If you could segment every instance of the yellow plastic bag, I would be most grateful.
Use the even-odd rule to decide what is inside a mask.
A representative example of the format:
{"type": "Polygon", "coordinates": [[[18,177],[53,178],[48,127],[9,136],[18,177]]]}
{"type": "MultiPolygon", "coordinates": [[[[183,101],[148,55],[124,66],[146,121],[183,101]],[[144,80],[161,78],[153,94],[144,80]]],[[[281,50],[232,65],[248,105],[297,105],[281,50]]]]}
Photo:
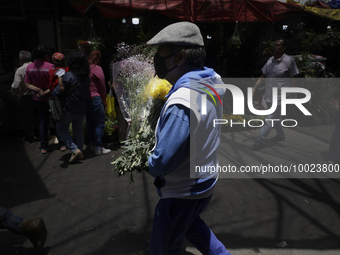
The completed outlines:
{"type": "Polygon", "coordinates": [[[106,101],[107,107],[106,112],[109,118],[114,119],[116,119],[115,103],[115,99],[112,94],[112,90],[111,89],[108,95],[107,94],[106,101]]]}

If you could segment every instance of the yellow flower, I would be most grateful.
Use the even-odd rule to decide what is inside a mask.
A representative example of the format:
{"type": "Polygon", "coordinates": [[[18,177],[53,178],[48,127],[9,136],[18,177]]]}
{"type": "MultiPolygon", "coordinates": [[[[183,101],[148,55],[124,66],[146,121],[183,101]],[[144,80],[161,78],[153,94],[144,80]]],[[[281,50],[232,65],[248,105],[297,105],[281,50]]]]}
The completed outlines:
{"type": "Polygon", "coordinates": [[[231,120],[239,122],[243,122],[245,120],[240,116],[238,115],[226,114],[222,116],[224,117],[222,118],[229,120],[231,120]]]}
{"type": "Polygon", "coordinates": [[[146,87],[145,93],[145,97],[150,97],[148,98],[156,99],[158,98],[164,101],[166,101],[166,99],[165,97],[168,93],[171,88],[171,84],[166,80],[162,79],[160,79],[156,76],[157,77],[152,78],[146,87]]]}

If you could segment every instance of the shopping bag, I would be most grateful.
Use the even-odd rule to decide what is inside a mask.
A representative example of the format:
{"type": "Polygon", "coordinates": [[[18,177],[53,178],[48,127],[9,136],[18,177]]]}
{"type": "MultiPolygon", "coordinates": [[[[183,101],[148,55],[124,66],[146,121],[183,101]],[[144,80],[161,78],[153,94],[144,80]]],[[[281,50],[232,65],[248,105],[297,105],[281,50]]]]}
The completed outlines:
{"type": "Polygon", "coordinates": [[[63,110],[61,102],[59,97],[57,96],[55,97],[49,98],[48,102],[51,110],[52,119],[57,123],[62,119],[63,115],[63,110]]]}
{"type": "Polygon", "coordinates": [[[110,91],[106,98],[106,102],[107,108],[106,112],[109,118],[114,119],[116,119],[115,102],[115,97],[114,99],[113,95],[111,88],[110,91]]]}

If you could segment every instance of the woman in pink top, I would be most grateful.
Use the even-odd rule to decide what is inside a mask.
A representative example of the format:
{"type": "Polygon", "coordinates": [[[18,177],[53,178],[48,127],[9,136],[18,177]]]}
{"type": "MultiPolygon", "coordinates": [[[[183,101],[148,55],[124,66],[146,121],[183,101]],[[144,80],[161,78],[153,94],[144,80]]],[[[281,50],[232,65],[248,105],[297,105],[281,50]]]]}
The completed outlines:
{"type": "Polygon", "coordinates": [[[110,149],[105,149],[102,144],[102,140],[104,132],[105,120],[106,96],[106,92],[105,79],[103,71],[101,67],[99,66],[101,62],[101,54],[99,50],[95,50],[89,55],[88,60],[90,67],[90,89],[91,97],[88,101],[87,108],[86,123],[87,121],[87,131],[88,135],[91,145],[91,149],[94,150],[96,155],[101,155],[105,154],[110,153],[110,149]]]}
{"type": "MultiPolygon", "coordinates": [[[[51,51],[43,46],[38,46],[33,52],[36,58],[34,62],[28,65],[26,70],[25,77],[25,83],[26,87],[34,92],[33,96],[33,100],[35,100],[36,107],[37,107],[40,119],[40,125],[39,129],[40,137],[41,153],[46,154],[48,149],[49,141],[48,142],[49,119],[49,112],[50,108],[48,102],[48,97],[50,93],[49,87],[50,81],[49,69],[53,69],[53,64],[49,63],[51,55],[51,51]]],[[[64,143],[60,140],[59,134],[57,132],[57,136],[59,143],[61,151],[65,151],[66,147],[64,143]]]]}

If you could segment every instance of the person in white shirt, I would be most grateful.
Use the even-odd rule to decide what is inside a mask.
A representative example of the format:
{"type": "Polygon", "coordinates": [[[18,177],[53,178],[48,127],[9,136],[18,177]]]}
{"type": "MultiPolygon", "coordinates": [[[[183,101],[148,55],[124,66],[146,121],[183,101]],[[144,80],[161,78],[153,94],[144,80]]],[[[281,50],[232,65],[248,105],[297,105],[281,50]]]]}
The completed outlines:
{"type": "MultiPolygon", "coordinates": [[[[278,104],[276,110],[271,114],[267,116],[261,129],[259,137],[255,143],[251,146],[251,150],[257,150],[261,149],[265,147],[266,139],[270,132],[272,127],[272,122],[269,120],[276,119],[281,119],[281,88],[291,86],[291,83],[295,83],[293,79],[288,79],[293,77],[299,73],[296,63],[293,57],[289,56],[284,53],[286,48],[286,43],[284,39],[280,39],[275,42],[274,47],[274,56],[270,57],[267,62],[262,69],[262,75],[258,80],[253,88],[253,95],[257,89],[265,80],[265,92],[264,99],[266,103],[268,110],[272,105],[272,88],[277,86],[278,90],[278,104]]],[[[285,141],[285,134],[283,129],[281,125],[281,121],[275,121],[274,124],[275,130],[276,128],[277,135],[270,140],[277,141],[285,141]]]]}
{"type": "Polygon", "coordinates": [[[33,91],[28,89],[25,85],[25,74],[27,67],[31,62],[31,53],[25,50],[19,51],[19,59],[21,66],[17,69],[15,73],[14,80],[11,86],[12,95],[20,98],[21,105],[22,109],[23,120],[24,140],[26,144],[33,142],[33,133],[35,126],[38,131],[38,125],[33,125],[38,121],[34,121],[34,109],[35,107],[34,102],[32,99],[33,91]]]}

